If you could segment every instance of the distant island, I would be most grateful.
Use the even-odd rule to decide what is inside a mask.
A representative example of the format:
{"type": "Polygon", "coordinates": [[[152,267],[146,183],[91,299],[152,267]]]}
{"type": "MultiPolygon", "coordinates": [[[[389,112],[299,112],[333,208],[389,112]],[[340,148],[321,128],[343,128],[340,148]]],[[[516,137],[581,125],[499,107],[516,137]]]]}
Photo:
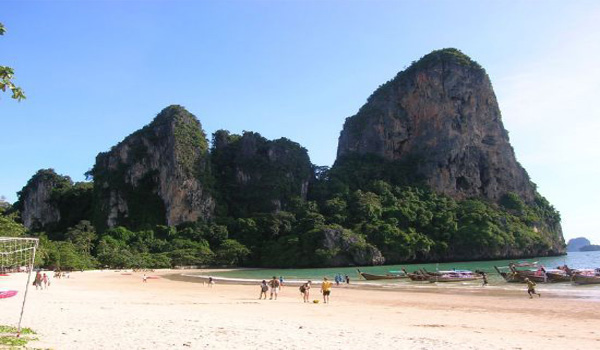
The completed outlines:
{"type": "Polygon", "coordinates": [[[569,252],[588,251],[600,251],[600,245],[593,245],[587,238],[581,237],[577,237],[579,238],[570,239],[568,242],[567,247],[567,251],[569,252]]]}

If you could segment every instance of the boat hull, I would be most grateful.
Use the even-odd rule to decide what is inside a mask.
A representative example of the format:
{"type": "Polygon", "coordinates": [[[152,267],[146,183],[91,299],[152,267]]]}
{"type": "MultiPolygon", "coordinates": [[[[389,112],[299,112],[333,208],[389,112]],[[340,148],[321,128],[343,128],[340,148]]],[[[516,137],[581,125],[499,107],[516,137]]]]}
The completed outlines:
{"type": "Polygon", "coordinates": [[[408,278],[408,276],[402,275],[378,275],[361,272],[359,269],[359,274],[366,280],[392,280],[408,278]]]}
{"type": "Polygon", "coordinates": [[[463,277],[454,277],[434,276],[430,276],[428,280],[432,283],[441,282],[445,282],[443,283],[450,282],[461,282],[470,281],[481,280],[482,278],[481,276],[463,277]]]}
{"type": "Polygon", "coordinates": [[[600,284],[600,276],[592,276],[574,275],[572,278],[573,283],[576,284],[581,285],[596,284],[600,284]]]}

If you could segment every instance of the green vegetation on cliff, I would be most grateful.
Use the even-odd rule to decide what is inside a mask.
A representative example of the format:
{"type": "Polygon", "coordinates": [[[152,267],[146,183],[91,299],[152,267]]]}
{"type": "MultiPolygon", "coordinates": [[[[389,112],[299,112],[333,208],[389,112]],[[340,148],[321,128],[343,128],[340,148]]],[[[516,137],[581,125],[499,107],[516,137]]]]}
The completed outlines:
{"type": "MultiPolygon", "coordinates": [[[[45,183],[51,188],[49,203],[61,213],[57,224],[33,227],[34,234],[42,239],[38,264],[63,269],[101,267],[139,268],[205,265],[292,267],[365,265],[387,263],[512,258],[562,253],[559,213],[540,194],[526,203],[517,193],[508,192],[497,202],[479,198],[454,199],[432,191],[416,170],[423,161],[418,157],[407,157],[400,161],[391,161],[375,155],[350,153],[340,156],[332,168],[311,165],[306,149],[285,138],[271,141],[252,131],[236,135],[224,130],[215,131],[210,151],[199,122],[180,106],[171,106],[162,111],[152,123],[131,135],[109,152],[99,154],[93,171],[93,191],[90,183],[73,184],[70,179],[46,170],[36,174],[23,190],[45,183]],[[159,186],[169,187],[178,176],[199,182],[218,204],[211,216],[168,227],[166,215],[168,202],[159,194],[159,186]]],[[[14,209],[3,210],[0,225],[13,235],[23,235],[25,230],[18,224],[18,211],[24,208],[21,196],[14,209]]],[[[463,61],[456,51],[437,54],[458,56],[451,59],[463,61]]],[[[197,202],[207,199],[200,196],[189,199],[197,202]]]]}

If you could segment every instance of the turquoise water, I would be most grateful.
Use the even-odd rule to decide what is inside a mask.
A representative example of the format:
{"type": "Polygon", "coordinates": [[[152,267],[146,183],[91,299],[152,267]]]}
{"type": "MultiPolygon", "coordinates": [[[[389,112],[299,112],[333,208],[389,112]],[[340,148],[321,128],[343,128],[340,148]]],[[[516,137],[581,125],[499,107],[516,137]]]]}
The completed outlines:
{"type": "MultiPolygon", "coordinates": [[[[251,269],[217,272],[211,272],[211,276],[227,278],[256,279],[268,279],[274,276],[283,276],[285,280],[307,280],[320,281],[324,276],[332,279],[337,274],[348,275],[353,283],[377,286],[385,288],[442,288],[446,289],[459,288],[481,288],[481,281],[454,283],[441,283],[413,282],[406,279],[396,280],[360,281],[356,267],[339,268],[287,269],[251,269]]],[[[424,268],[430,271],[460,269],[487,271],[490,285],[485,288],[510,290],[515,289],[523,289],[523,286],[517,283],[506,283],[495,270],[493,266],[505,266],[516,260],[496,260],[494,261],[482,261],[423,264],[410,264],[379,266],[358,267],[361,271],[376,274],[383,274],[403,268],[410,272],[420,268],[424,268]]],[[[594,252],[571,252],[564,256],[554,257],[544,257],[520,260],[521,261],[538,262],[548,268],[555,268],[560,265],[566,264],[572,268],[595,268],[600,267],[600,251],[594,252]]],[[[564,294],[577,297],[600,299],[600,285],[576,286],[566,283],[538,285],[538,289],[559,294],[564,294]]]]}

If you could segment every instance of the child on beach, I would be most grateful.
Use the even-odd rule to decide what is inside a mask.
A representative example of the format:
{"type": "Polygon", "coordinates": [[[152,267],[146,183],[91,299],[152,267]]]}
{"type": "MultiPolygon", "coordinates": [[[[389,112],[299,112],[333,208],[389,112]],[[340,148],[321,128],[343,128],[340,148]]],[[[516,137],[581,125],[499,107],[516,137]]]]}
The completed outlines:
{"type": "Polygon", "coordinates": [[[265,279],[261,283],[261,292],[259,298],[259,300],[264,298],[266,301],[267,296],[267,292],[269,288],[265,279]]]}
{"type": "Polygon", "coordinates": [[[536,283],[532,281],[528,278],[526,278],[523,280],[527,283],[528,289],[528,291],[527,291],[530,297],[530,299],[533,298],[532,294],[537,294],[539,298],[541,295],[540,293],[536,293],[535,289],[536,283]]]}
{"type": "Polygon", "coordinates": [[[47,289],[50,283],[49,282],[48,277],[45,272],[42,277],[43,285],[43,289],[47,289]]]}
{"type": "Polygon", "coordinates": [[[143,283],[147,283],[147,277],[145,273],[143,276],[143,283]]]}
{"type": "Polygon", "coordinates": [[[310,280],[300,286],[300,291],[303,296],[303,302],[305,303],[309,302],[309,295],[311,286],[311,282],[310,280]]]}

